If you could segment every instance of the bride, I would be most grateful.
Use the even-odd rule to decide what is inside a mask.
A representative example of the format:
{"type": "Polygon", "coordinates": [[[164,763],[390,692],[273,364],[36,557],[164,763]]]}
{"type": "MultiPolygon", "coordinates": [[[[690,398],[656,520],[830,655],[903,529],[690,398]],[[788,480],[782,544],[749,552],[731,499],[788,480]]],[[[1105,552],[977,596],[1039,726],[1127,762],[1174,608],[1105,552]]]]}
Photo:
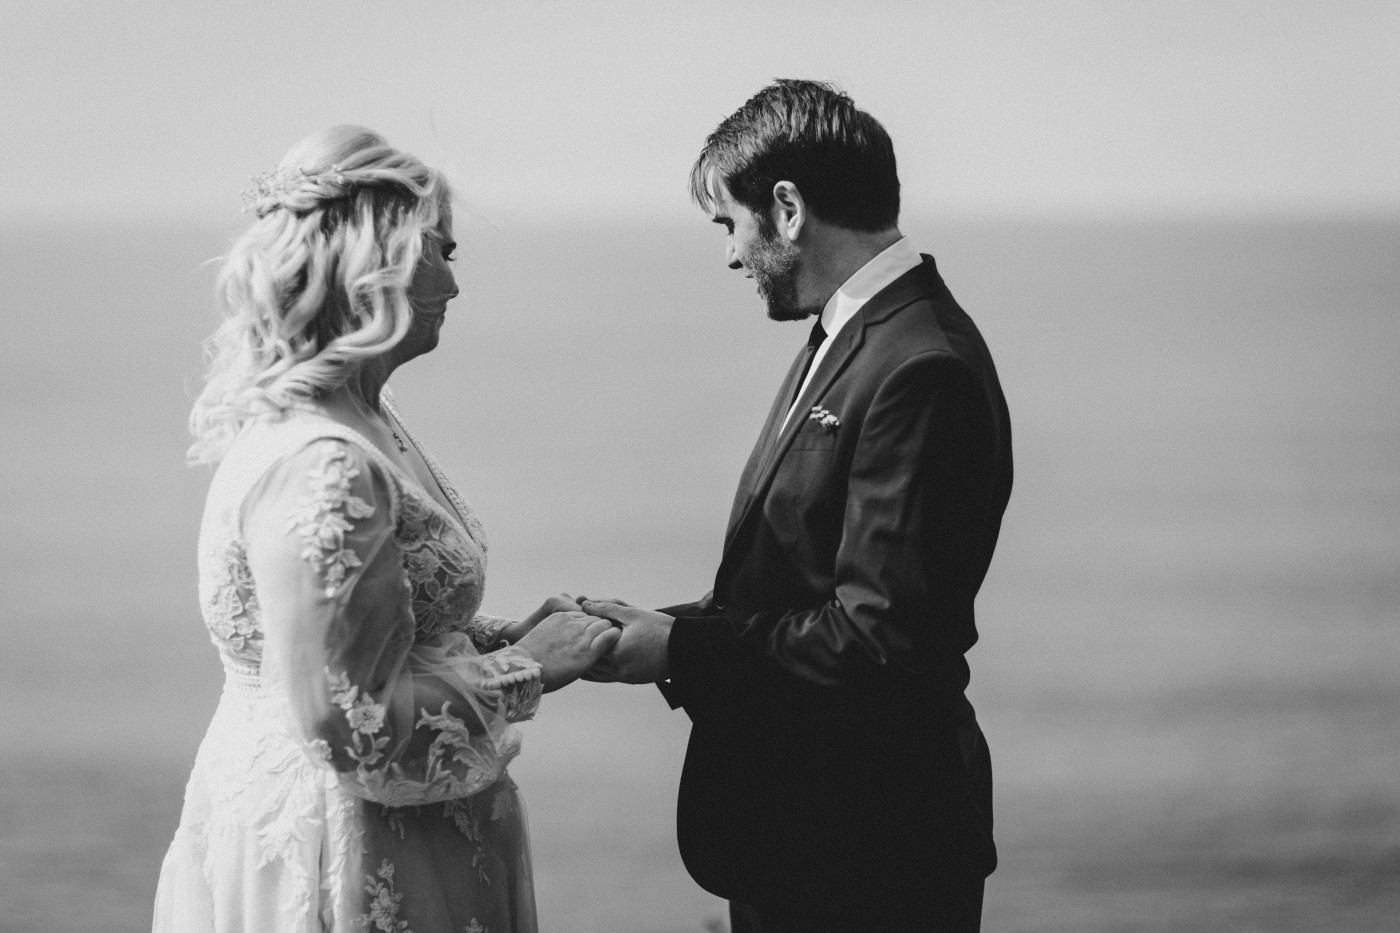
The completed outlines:
{"type": "Polygon", "coordinates": [[[225,668],[225,689],[188,781],[182,818],[162,868],[153,922],[155,931],[515,933],[537,929],[524,814],[506,766],[520,748],[514,723],[533,716],[542,694],[571,682],[612,647],[618,631],[559,596],[519,622],[480,615],[487,545],[475,515],[405,427],[383,386],[396,367],[435,348],[448,301],[456,295],[449,186],[442,175],[362,127],[336,127],[301,141],[249,194],[257,220],[230,251],[219,280],[227,317],[211,340],[209,377],[192,413],[193,460],[216,464],[200,534],[199,575],[203,617],[225,668]]]}

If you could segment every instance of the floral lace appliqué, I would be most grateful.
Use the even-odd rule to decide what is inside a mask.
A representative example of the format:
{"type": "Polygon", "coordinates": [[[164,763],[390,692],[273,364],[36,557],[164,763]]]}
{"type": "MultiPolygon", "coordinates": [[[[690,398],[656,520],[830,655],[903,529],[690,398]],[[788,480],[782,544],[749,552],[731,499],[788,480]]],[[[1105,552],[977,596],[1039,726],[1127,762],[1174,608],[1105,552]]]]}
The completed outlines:
{"type": "Polygon", "coordinates": [[[360,769],[374,767],[383,757],[382,751],[389,741],[389,737],[376,735],[384,726],[386,711],[385,705],[375,702],[368,693],[361,695],[357,686],[351,684],[347,674],[334,675],[327,669],[326,674],[330,685],[332,702],[342,710],[351,729],[350,738],[351,744],[344,749],[360,769]]]}
{"type": "MultiPolygon", "coordinates": [[[[488,736],[472,734],[464,721],[449,712],[450,704],[445,701],[438,715],[422,710],[414,728],[435,734],[422,764],[408,772],[402,764],[385,760],[384,751],[391,738],[384,731],[387,709],[349,681],[348,675],[325,671],[332,701],[342,712],[350,729],[349,744],[341,749],[354,766],[352,774],[341,775],[352,792],[391,807],[421,805],[476,794],[497,781],[509,761],[519,752],[519,735],[508,728],[496,742],[488,736]]],[[[321,739],[305,746],[313,761],[328,762],[329,745],[321,739]]]]}
{"type": "Polygon", "coordinates": [[[470,628],[483,594],[484,554],[471,538],[434,503],[413,490],[403,497],[399,539],[417,636],[421,640],[431,639],[447,632],[470,628]]]}
{"type": "Polygon", "coordinates": [[[511,646],[482,657],[484,669],[491,675],[485,683],[502,691],[501,712],[509,722],[519,722],[531,719],[537,710],[543,693],[542,668],[525,650],[511,646]]]}
{"type": "Polygon", "coordinates": [[[485,614],[476,614],[467,625],[465,630],[475,645],[483,652],[493,650],[501,639],[501,631],[513,622],[509,619],[485,614]]]}
{"type": "Polygon", "coordinates": [[[443,805],[443,817],[452,821],[461,835],[472,844],[475,850],[470,861],[470,866],[477,874],[478,881],[486,887],[491,887],[491,882],[487,869],[487,855],[484,836],[481,830],[479,821],[474,811],[475,807],[473,798],[446,800],[443,805]]]}
{"type": "Polygon", "coordinates": [[[209,556],[207,563],[212,577],[202,589],[203,608],[207,627],[214,641],[236,658],[254,660],[260,658],[262,633],[257,621],[259,608],[251,574],[242,542],[235,538],[223,540],[209,556]]]}
{"type": "Polygon", "coordinates": [[[399,919],[399,909],[404,895],[396,891],[394,884],[395,866],[385,858],[375,875],[366,875],[365,891],[370,896],[369,911],[356,919],[356,930],[367,933],[372,929],[384,933],[412,933],[406,920],[399,919]]]}
{"type": "Polygon", "coordinates": [[[315,568],[323,583],[326,597],[330,599],[345,581],[348,571],[362,564],[357,554],[345,546],[345,533],[353,529],[352,519],[362,519],[373,515],[375,508],[351,493],[351,483],[360,473],[346,445],[337,441],[324,441],[319,446],[321,461],[306,473],[311,492],[298,500],[298,510],[289,521],[289,528],[301,536],[305,545],[300,556],[315,568]]]}

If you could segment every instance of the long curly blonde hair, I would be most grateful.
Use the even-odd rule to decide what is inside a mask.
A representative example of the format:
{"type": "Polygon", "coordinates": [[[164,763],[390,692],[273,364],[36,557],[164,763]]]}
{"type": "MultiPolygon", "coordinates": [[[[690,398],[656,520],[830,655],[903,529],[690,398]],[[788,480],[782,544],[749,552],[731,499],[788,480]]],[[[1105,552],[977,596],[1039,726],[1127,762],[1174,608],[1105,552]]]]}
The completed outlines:
{"type": "Polygon", "coordinates": [[[359,126],[336,126],[303,139],[284,156],[276,172],[262,178],[250,201],[258,218],[223,258],[216,288],[224,319],[205,345],[207,368],[204,385],[190,416],[192,463],[213,463],[221,459],[245,422],[259,413],[278,412],[329,393],[397,345],[410,330],[412,311],[407,292],[427,235],[433,236],[452,191],[442,174],[392,146],[381,135],[359,126]]]}

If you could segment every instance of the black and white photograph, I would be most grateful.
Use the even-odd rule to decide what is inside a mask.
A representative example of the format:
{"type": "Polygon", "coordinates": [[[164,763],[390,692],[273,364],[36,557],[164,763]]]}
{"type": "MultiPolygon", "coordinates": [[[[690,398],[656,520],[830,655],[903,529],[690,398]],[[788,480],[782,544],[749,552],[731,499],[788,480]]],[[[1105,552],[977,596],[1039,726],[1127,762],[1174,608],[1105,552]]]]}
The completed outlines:
{"type": "Polygon", "coordinates": [[[0,933],[1390,933],[1400,926],[1400,13],[1395,2],[837,0],[270,2],[11,0],[0,15],[0,250],[6,364],[0,376],[0,933]]]}

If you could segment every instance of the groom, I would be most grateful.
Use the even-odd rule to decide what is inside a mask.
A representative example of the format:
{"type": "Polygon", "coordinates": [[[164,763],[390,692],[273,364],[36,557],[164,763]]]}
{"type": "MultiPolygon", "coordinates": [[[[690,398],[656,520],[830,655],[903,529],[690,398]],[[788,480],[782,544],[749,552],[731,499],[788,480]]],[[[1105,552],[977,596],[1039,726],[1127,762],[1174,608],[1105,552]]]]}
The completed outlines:
{"type": "Polygon", "coordinates": [[[585,601],[584,609],[619,623],[623,636],[592,679],[658,684],[673,707],[683,707],[694,722],[679,793],[678,838],[685,865],[700,886],[730,900],[733,931],[974,931],[979,929],[984,879],[994,866],[990,754],[964,692],[970,677],[964,655],[977,639],[972,603],[989,566],[1012,481],[1009,417],[992,360],[979,332],[946,288],[933,261],[898,232],[899,187],[892,144],[881,124],[828,84],[783,79],[759,92],[711,133],[690,177],[693,196],[726,231],[728,265],[753,278],[773,320],[816,319],[808,342],[791,365],[740,480],[712,593],[698,601],[654,612],[607,601],[585,601]]]}

